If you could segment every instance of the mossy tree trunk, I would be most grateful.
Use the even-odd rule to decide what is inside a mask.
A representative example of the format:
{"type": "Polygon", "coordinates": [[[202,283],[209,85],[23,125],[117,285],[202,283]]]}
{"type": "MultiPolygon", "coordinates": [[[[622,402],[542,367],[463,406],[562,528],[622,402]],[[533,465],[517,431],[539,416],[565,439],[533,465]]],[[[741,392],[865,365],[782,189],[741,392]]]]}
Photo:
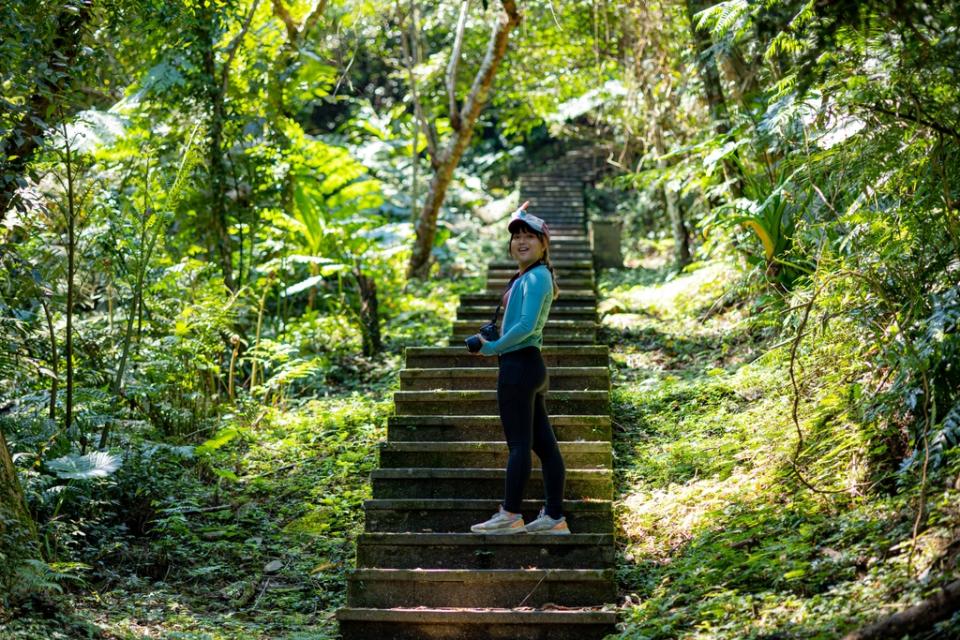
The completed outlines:
{"type": "Polygon", "coordinates": [[[25,560],[38,558],[37,532],[35,524],[26,505],[24,496],[4,434],[0,430],[0,606],[10,606],[13,599],[20,599],[30,594],[24,592],[23,586],[18,584],[18,570],[25,560]]]}

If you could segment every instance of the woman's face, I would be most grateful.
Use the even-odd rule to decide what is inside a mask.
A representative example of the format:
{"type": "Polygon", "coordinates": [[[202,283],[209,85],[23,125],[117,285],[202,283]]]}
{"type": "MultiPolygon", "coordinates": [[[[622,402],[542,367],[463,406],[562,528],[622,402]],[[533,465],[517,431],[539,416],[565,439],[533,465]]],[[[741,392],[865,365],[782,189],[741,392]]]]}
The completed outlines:
{"type": "Polygon", "coordinates": [[[544,256],[545,250],[545,245],[538,235],[526,229],[520,229],[511,234],[510,249],[511,257],[517,261],[522,270],[538,261],[544,256]]]}

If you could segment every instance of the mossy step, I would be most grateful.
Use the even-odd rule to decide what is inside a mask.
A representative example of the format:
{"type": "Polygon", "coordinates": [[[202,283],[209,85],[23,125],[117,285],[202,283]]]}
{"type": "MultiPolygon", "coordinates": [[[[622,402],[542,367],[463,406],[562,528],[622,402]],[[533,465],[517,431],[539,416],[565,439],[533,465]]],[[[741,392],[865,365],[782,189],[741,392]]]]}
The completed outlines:
{"type": "MultiPolygon", "coordinates": [[[[486,469],[470,468],[400,468],[378,469],[371,472],[371,477],[373,492],[372,497],[376,499],[502,499],[504,489],[505,471],[503,467],[486,469]]],[[[566,469],[565,497],[574,500],[611,500],[613,493],[611,471],[604,469],[566,469]]],[[[526,497],[544,496],[541,470],[536,469],[531,472],[531,476],[526,488],[526,497]]]]}
{"type": "MultiPolygon", "coordinates": [[[[468,532],[471,525],[485,520],[497,511],[502,499],[374,499],[365,501],[364,505],[366,530],[372,532],[468,532]]],[[[612,533],[613,524],[611,502],[600,500],[564,500],[564,514],[571,530],[580,533],[612,533]]],[[[527,523],[537,517],[544,501],[531,499],[522,501],[521,511],[527,523]]]]}
{"type": "MultiPolygon", "coordinates": [[[[594,336],[599,327],[598,323],[586,320],[572,320],[548,319],[544,326],[543,331],[544,338],[554,332],[558,333],[581,334],[594,336]]],[[[467,336],[475,334],[478,328],[473,321],[457,320],[453,324],[453,332],[455,336],[467,336]]]]}
{"type": "Polygon", "coordinates": [[[616,614],[612,612],[587,610],[579,611],[519,611],[511,609],[433,609],[425,608],[403,609],[348,608],[338,610],[337,615],[342,640],[508,640],[600,640],[615,630],[616,614]]]}
{"type": "Polygon", "coordinates": [[[433,569],[357,569],[348,576],[348,601],[351,606],[383,608],[400,607],[538,607],[548,604],[570,607],[599,606],[616,599],[616,582],[612,571],[607,569],[495,569],[491,570],[433,569]]]}
{"type": "MultiPolygon", "coordinates": [[[[406,347],[405,352],[405,362],[407,368],[466,367],[489,367],[494,365],[497,361],[470,354],[463,345],[456,346],[432,347],[406,347]]],[[[540,351],[547,368],[553,367],[609,366],[609,347],[602,345],[545,345],[540,351]]]]}
{"type": "Polygon", "coordinates": [[[571,222],[580,222],[585,218],[586,207],[581,196],[570,196],[558,194],[554,196],[534,197],[524,198],[530,201],[530,210],[543,217],[549,223],[561,220],[571,222]]]}
{"type": "MultiPolygon", "coordinates": [[[[429,415],[425,416],[392,416],[388,418],[388,440],[393,441],[499,441],[503,439],[503,430],[499,417],[495,415],[484,416],[466,415],[429,415]]],[[[580,440],[607,441],[611,440],[611,418],[607,415],[550,415],[550,422],[559,441],[575,441],[580,440]]]]}
{"type": "MultiPolygon", "coordinates": [[[[397,415],[498,415],[496,391],[486,390],[458,390],[456,391],[402,391],[394,392],[394,399],[397,415]]],[[[581,414],[594,415],[608,413],[610,408],[608,391],[551,391],[545,395],[548,414],[581,414]]]]}
{"type": "MultiPolygon", "coordinates": [[[[556,257],[558,258],[551,257],[551,261],[556,269],[582,269],[593,270],[593,260],[584,259],[574,260],[556,257]]],[[[516,262],[507,260],[496,260],[488,263],[488,268],[515,272],[517,268],[516,262]]]]}
{"type": "MultiPolygon", "coordinates": [[[[434,442],[422,441],[418,442],[387,442],[380,445],[379,458],[380,468],[493,468],[506,466],[508,454],[507,442],[485,441],[434,442]]],[[[566,466],[583,469],[610,469],[612,464],[612,448],[609,442],[586,441],[578,442],[565,441],[559,444],[566,466]]],[[[532,455],[533,468],[540,468],[539,457],[532,455]]]]}
{"type": "MultiPolygon", "coordinates": [[[[592,265],[583,265],[581,261],[581,266],[575,267],[563,267],[553,263],[555,273],[559,277],[592,278],[594,275],[594,270],[592,265]]],[[[517,267],[514,263],[513,265],[497,266],[489,265],[487,271],[487,277],[497,279],[510,279],[517,271],[517,267]]]]}
{"type": "MultiPolygon", "coordinates": [[[[592,290],[574,290],[564,290],[560,296],[553,301],[553,307],[588,304],[596,304],[597,296],[596,292],[592,290]]],[[[460,304],[479,305],[486,305],[492,302],[494,309],[501,296],[502,291],[492,292],[481,292],[462,294],[460,297],[460,304]]]]}
{"type": "MultiPolygon", "coordinates": [[[[581,306],[557,307],[551,309],[549,318],[561,320],[587,320],[593,322],[597,322],[597,309],[595,305],[585,305],[581,306]]],[[[457,320],[469,320],[475,322],[478,327],[490,320],[493,314],[493,309],[483,306],[462,306],[457,308],[457,320]]]]}
{"type": "MultiPolygon", "coordinates": [[[[499,369],[493,365],[488,367],[432,368],[417,368],[400,370],[401,390],[427,390],[436,389],[451,390],[474,389],[495,389],[499,369]]],[[[609,390],[610,386],[609,367],[554,367],[549,370],[550,390],[609,390]]]]}
{"type": "Polygon", "coordinates": [[[510,569],[529,568],[552,569],[611,569],[616,562],[612,535],[574,533],[564,536],[544,534],[484,535],[469,533],[361,533],[357,543],[357,568],[381,568],[412,569],[416,568],[469,569],[510,569]]]}
{"type": "MultiPolygon", "coordinates": [[[[545,332],[543,339],[543,345],[548,346],[571,345],[590,345],[596,343],[596,335],[564,332],[545,332]]],[[[460,345],[464,345],[465,338],[477,331],[475,326],[473,331],[451,336],[448,343],[453,346],[460,345]]]]}
{"type": "MultiPolygon", "coordinates": [[[[595,282],[593,277],[581,277],[569,275],[563,276],[558,274],[557,279],[557,284],[562,293],[566,288],[581,290],[588,290],[595,288],[595,282]]],[[[487,291],[501,292],[505,289],[509,282],[509,278],[496,278],[488,276],[485,287],[487,291]]]]}

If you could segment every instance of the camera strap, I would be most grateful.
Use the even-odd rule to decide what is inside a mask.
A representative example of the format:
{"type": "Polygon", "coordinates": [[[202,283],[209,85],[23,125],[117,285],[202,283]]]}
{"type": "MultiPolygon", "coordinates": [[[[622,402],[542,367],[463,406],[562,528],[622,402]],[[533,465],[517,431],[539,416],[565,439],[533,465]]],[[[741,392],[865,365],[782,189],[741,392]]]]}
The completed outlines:
{"type": "MultiPolygon", "coordinates": [[[[519,271],[511,277],[505,288],[501,293],[498,299],[498,304],[490,324],[498,325],[498,321],[501,308],[503,304],[503,298],[513,285],[516,280],[530,269],[526,271],[522,272],[519,271]]],[[[542,259],[530,267],[532,268],[546,264],[542,259]]]]}

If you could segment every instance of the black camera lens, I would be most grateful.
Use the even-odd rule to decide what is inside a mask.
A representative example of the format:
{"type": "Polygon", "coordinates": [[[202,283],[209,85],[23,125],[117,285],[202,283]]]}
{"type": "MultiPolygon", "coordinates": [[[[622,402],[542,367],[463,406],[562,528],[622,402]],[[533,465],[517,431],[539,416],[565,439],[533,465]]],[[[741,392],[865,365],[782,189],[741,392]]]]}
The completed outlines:
{"type": "Polygon", "coordinates": [[[481,340],[476,334],[465,339],[465,343],[469,352],[474,353],[479,352],[482,346],[481,340]]]}

